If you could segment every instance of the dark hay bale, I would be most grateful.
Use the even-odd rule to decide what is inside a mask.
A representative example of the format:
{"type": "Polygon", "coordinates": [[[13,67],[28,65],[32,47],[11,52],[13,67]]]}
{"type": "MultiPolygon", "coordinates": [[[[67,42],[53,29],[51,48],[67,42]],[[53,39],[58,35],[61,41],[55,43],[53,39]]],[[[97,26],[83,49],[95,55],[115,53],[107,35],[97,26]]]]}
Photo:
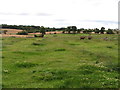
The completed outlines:
{"type": "Polygon", "coordinates": [[[88,36],[88,39],[91,40],[92,38],[92,36],[88,36]]]}
{"type": "Polygon", "coordinates": [[[82,36],[81,35],[80,40],[83,39],[83,41],[86,37],[87,36],[82,36]]]}
{"type": "Polygon", "coordinates": [[[31,44],[34,45],[44,46],[46,44],[34,42],[31,44]]]}

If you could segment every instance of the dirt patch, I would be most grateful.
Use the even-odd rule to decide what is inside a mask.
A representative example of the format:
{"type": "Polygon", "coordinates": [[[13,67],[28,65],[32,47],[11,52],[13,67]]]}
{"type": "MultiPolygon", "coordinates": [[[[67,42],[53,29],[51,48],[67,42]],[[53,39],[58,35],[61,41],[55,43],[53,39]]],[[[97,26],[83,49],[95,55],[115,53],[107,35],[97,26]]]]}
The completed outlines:
{"type": "MultiPolygon", "coordinates": [[[[61,31],[55,31],[51,32],[46,32],[46,34],[55,34],[53,33],[59,34],[63,32],[61,31]]],[[[40,34],[42,33],[29,33],[29,35],[32,35],[37,34],[35,35],[40,34]]]]}
{"type": "Polygon", "coordinates": [[[28,37],[28,35],[9,35],[5,34],[7,35],[3,34],[2,37],[28,37]]]}
{"type": "Polygon", "coordinates": [[[52,32],[46,32],[46,34],[55,34],[53,33],[59,34],[63,32],[61,31],[56,31],[52,32]]]}

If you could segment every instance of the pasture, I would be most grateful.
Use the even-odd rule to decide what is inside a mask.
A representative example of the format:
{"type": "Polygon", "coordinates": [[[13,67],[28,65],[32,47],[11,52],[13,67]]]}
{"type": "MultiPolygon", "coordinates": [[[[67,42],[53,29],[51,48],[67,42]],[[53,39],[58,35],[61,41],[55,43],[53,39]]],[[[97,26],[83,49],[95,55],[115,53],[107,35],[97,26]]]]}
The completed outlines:
{"type": "Polygon", "coordinates": [[[118,70],[119,70],[118,63],[118,35],[112,35],[102,34],[104,35],[92,34],[93,39],[89,40],[88,39],[82,40],[80,40],[80,36],[89,36],[86,34],[50,34],[52,35],[47,35],[46,34],[44,38],[23,38],[7,37],[3,37],[2,42],[3,40],[3,47],[2,54],[3,52],[2,60],[3,64],[2,62],[3,68],[2,66],[3,84],[3,88],[118,88],[118,81],[119,83],[118,75],[119,77],[118,70]],[[106,41],[102,39],[106,37],[108,37],[108,41],[106,41]]]}

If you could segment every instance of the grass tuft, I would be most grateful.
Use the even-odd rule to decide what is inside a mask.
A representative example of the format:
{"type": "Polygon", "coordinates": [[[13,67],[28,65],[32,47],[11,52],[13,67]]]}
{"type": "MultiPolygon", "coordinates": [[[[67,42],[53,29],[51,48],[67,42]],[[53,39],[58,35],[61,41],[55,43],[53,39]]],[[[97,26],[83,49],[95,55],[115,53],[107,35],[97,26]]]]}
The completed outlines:
{"type": "Polygon", "coordinates": [[[59,80],[60,80],[64,79],[66,74],[67,74],[67,71],[63,70],[43,70],[45,71],[40,71],[35,75],[33,75],[33,78],[38,81],[42,80],[45,81],[59,80]]]}
{"type": "Polygon", "coordinates": [[[110,46],[108,46],[106,47],[112,49],[114,47],[110,46]]]}
{"type": "Polygon", "coordinates": [[[58,49],[54,50],[56,51],[66,51],[66,49],[62,48],[58,49]]]}

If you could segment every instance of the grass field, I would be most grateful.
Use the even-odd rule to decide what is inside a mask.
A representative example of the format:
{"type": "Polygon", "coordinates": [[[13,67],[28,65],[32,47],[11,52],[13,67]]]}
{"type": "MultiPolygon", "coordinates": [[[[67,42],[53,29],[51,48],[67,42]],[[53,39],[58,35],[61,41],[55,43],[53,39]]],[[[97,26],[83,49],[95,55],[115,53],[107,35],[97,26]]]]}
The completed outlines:
{"type": "Polygon", "coordinates": [[[93,34],[93,39],[91,40],[80,40],[79,37],[88,34],[58,34],[54,35],[47,35],[43,38],[17,38],[11,37],[3,38],[3,57],[2,55],[3,63],[3,67],[2,71],[3,75],[3,88],[118,88],[118,75],[119,77],[118,70],[118,36],[116,35],[101,35],[93,34]],[[103,40],[105,36],[109,37],[108,41],[103,40]]]}

